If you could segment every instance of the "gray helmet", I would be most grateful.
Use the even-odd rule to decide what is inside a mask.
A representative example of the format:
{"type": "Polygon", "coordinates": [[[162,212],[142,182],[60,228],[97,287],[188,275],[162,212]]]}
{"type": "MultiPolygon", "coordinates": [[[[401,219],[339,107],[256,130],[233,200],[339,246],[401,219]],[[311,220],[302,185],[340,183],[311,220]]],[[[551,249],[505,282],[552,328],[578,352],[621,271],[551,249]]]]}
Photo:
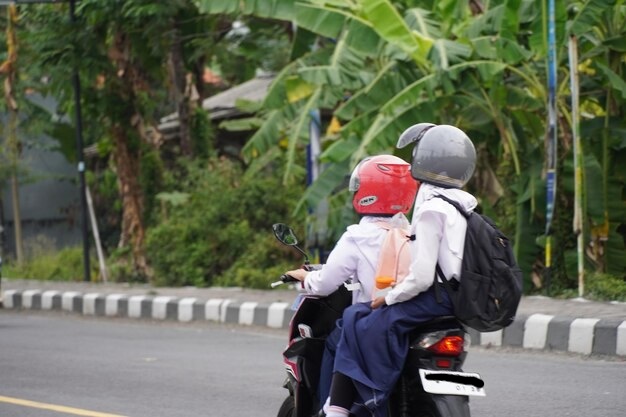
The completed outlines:
{"type": "Polygon", "coordinates": [[[411,143],[416,142],[412,157],[411,170],[412,177],[424,183],[428,183],[445,188],[462,188],[473,175],[476,163],[476,153],[473,143],[463,131],[451,125],[436,125],[428,123],[420,123],[410,127],[403,132],[398,141],[397,147],[402,148],[411,143]]]}

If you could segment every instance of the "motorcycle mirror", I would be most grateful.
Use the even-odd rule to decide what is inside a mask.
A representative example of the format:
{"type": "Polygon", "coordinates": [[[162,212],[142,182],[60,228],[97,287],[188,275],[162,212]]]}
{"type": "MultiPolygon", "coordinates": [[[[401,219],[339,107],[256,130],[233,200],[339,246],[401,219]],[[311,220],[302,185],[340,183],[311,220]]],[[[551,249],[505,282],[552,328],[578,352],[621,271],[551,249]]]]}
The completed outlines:
{"type": "Polygon", "coordinates": [[[272,226],[274,234],[279,241],[284,244],[290,246],[297,246],[298,240],[293,230],[288,225],[281,223],[277,223],[272,226]]]}
{"type": "Polygon", "coordinates": [[[310,263],[308,256],[298,245],[298,240],[293,230],[288,225],[281,223],[275,223],[272,227],[275,237],[282,243],[286,245],[291,246],[297,249],[305,258],[304,263],[306,265],[310,263]]]}

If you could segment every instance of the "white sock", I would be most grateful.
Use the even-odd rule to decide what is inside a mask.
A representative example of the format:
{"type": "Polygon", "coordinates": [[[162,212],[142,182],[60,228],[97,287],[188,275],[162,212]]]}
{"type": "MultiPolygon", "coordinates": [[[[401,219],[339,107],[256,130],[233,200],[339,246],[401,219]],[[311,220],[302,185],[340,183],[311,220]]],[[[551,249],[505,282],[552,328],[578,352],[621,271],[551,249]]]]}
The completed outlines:
{"type": "Polygon", "coordinates": [[[325,414],[328,414],[328,408],[330,405],[330,397],[328,397],[325,402],[322,408],[322,409],[325,414]]]}
{"type": "Polygon", "coordinates": [[[346,409],[338,406],[331,405],[326,408],[326,417],[348,417],[349,415],[349,410],[346,409]]]}

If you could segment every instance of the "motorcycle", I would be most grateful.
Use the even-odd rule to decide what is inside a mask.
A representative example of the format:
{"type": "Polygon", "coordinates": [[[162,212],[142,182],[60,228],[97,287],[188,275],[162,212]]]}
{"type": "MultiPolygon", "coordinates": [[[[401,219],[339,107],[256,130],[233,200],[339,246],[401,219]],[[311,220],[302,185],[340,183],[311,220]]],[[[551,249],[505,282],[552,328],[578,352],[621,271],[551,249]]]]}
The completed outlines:
{"type": "MultiPolygon", "coordinates": [[[[470,341],[469,335],[454,317],[441,317],[421,325],[412,332],[409,352],[402,374],[390,396],[388,403],[388,417],[470,417],[469,396],[485,396],[484,383],[479,374],[462,371],[470,341]]],[[[277,417],[315,417],[324,415],[321,411],[322,405],[317,397],[317,389],[325,340],[346,308],[352,304],[352,297],[347,284],[340,287],[333,293],[324,297],[300,294],[292,306],[294,313],[290,322],[288,344],[282,355],[287,376],[283,386],[289,393],[279,409],[277,417]]],[[[281,223],[273,225],[274,235],[280,242],[297,250],[304,256],[304,270],[314,270],[322,266],[311,265],[308,256],[298,245],[298,239],[290,227],[281,223]]],[[[282,275],[278,281],[271,283],[272,287],[298,281],[287,275],[282,275]]]]}

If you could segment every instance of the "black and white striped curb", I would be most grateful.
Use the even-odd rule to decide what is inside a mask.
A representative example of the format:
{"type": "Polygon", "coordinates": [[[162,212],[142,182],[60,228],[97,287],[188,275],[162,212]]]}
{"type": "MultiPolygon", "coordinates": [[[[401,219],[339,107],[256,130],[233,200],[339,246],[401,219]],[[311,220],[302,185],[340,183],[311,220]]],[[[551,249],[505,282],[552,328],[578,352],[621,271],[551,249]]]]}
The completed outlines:
{"type": "MultiPolygon", "coordinates": [[[[4,309],[58,310],[90,316],[124,317],[138,319],[170,320],[183,322],[202,321],[262,326],[273,328],[287,328],[293,315],[290,303],[278,302],[267,304],[249,301],[241,302],[231,299],[216,299],[202,300],[195,298],[180,298],[168,296],[155,296],[89,293],[30,290],[6,290],[3,295],[4,309]]],[[[626,320],[614,319],[572,318],[541,314],[533,314],[528,316],[518,315],[513,324],[502,330],[483,334],[469,328],[472,343],[484,346],[504,346],[543,350],[552,350],[591,355],[626,356],[626,320]]]]}
{"type": "Polygon", "coordinates": [[[6,290],[3,295],[3,308],[10,309],[54,310],[81,314],[87,316],[103,316],[142,319],[171,320],[185,322],[206,320],[214,322],[264,326],[275,328],[286,328],[293,314],[288,303],[278,302],[263,304],[256,302],[240,302],[230,299],[210,299],[205,301],[194,298],[180,298],[168,296],[153,296],[117,294],[82,293],[71,291],[67,292],[30,290],[6,290]]]}
{"type": "Polygon", "coordinates": [[[500,331],[485,333],[480,333],[472,329],[468,330],[471,336],[472,343],[484,346],[503,346],[518,347],[526,349],[552,350],[591,355],[626,356],[626,320],[564,317],[542,314],[533,314],[531,315],[518,315],[513,323],[508,327],[500,331]]]}

